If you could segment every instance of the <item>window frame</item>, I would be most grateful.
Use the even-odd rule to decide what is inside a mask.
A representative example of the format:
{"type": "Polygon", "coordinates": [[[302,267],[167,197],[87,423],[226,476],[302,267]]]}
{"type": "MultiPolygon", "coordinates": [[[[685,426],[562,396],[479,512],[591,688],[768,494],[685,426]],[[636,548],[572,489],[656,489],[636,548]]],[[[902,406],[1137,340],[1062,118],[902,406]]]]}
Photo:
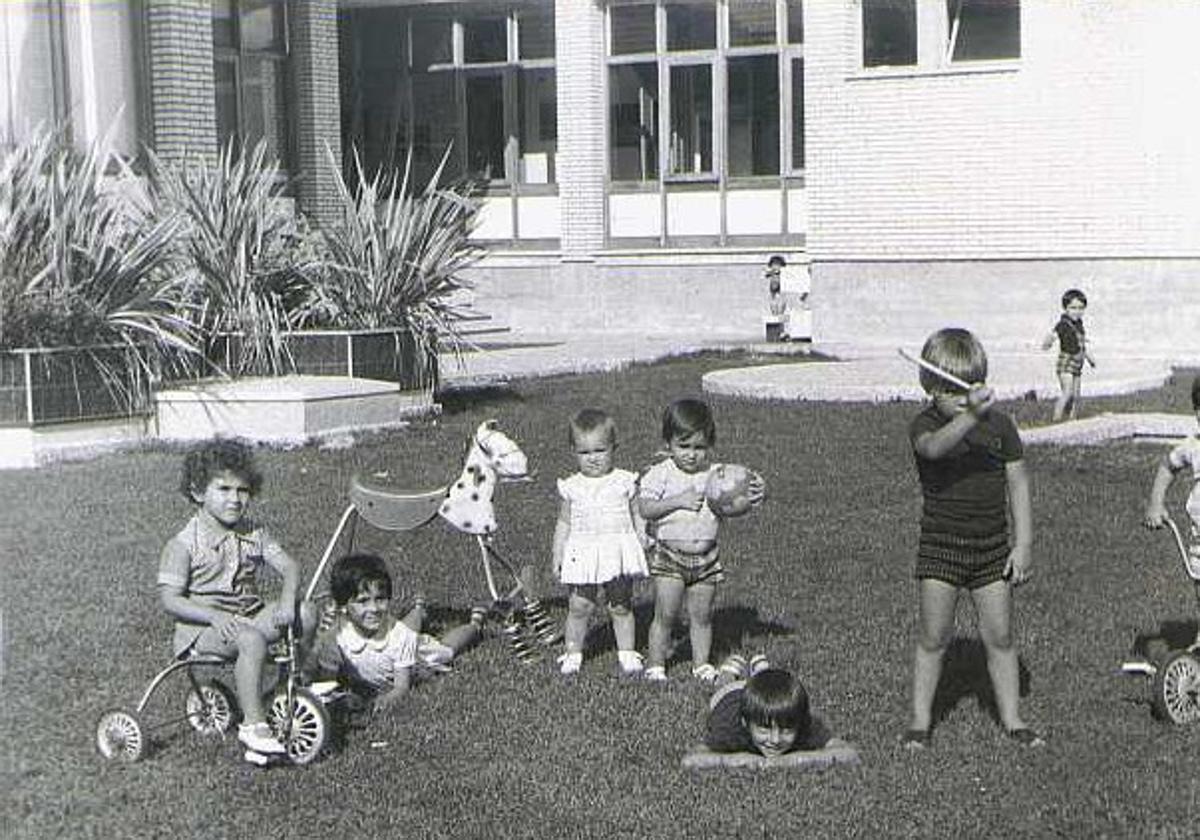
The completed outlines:
{"type": "Polygon", "coordinates": [[[1024,51],[1023,28],[1020,24],[1022,0],[1013,0],[1018,17],[1017,54],[1009,57],[978,59],[967,58],[955,60],[953,54],[957,37],[956,16],[949,13],[946,0],[913,0],[916,12],[915,41],[916,59],[914,63],[902,65],[880,65],[868,66],[865,61],[865,26],[864,17],[867,0],[853,0],[849,6],[856,55],[848,78],[890,78],[916,76],[957,75],[1015,72],[1020,69],[1024,51]]]}
{"type": "MultiPolygon", "coordinates": [[[[217,62],[231,65],[233,73],[235,123],[233,136],[240,142],[246,142],[245,130],[247,118],[244,90],[246,74],[242,63],[249,59],[267,61],[277,65],[276,70],[286,87],[291,55],[291,15],[288,2],[281,0],[275,4],[282,16],[282,42],[278,47],[265,49],[250,49],[243,46],[242,19],[242,0],[230,0],[232,15],[233,45],[219,45],[213,39],[214,82],[217,62]]],[[[285,179],[289,178],[295,154],[293,135],[290,126],[290,109],[284,113],[286,143],[279,156],[280,176],[285,179]]],[[[218,147],[223,148],[228,139],[217,134],[218,147]]],[[[285,100],[290,100],[285,89],[285,100]]]]}
{"type": "Polygon", "coordinates": [[[789,42],[789,14],[796,0],[774,0],[775,16],[774,42],[737,46],[730,46],[730,0],[715,0],[716,45],[714,49],[692,50],[668,50],[666,5],[672,0],[614,0],[606,5],[604,26],[605,180],[612,192],[666,191],[668,187],[698,183],[740,187],[777,186],[783,181],[803,180],[805,168],[793,166],[792,91],[793,59],[804,59],[804,44],[789,42]],[[780,97],[778,112],[779,164],[775,173],[731,176],[728,155],[729,110],[728,105],[728,63],[731,59],[771,55],[775,59],[780,97]],[[612,172],[610,69],[618,64],[656,63],[658,70],[658,176],[644,181],[614,179],[612,172]],[[671,174],[671,144],[670,129],[671,107],[670,72],[672,67],[705,64],[711,65],[712,172],[671,174]],[[613,53],[612,10],[618,6],[645,5],[655,7],[655,52],[613,53]]]}

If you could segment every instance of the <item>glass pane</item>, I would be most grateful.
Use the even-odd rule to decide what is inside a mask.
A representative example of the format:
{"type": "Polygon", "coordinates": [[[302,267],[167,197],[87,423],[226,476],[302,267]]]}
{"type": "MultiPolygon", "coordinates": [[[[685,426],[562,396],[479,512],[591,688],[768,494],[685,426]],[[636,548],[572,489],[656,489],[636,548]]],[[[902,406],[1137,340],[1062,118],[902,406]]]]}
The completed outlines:
{"type": "Polygon", "coordinates": [[[240,28],[241,48],[245,50],[260,51],[268,50],[282,52],[285,48],[284,28],[285,12],[282,0],[241,0],[240,28]]]}
{"type": "Polygon", "coordinates": [[[281,167],[286,170],[288,141],[286,113],[285,70],[282,61],[247,57],[241,60],[242,76],[242,109],[241,133],[249,146],[265,140],[268,157],[277,159],[281,167]]]}
{"type": "Polygon", "coordinates": [[[519,178],[522,183],[543,184],[555,182],[556,135],[557,120],[555,71],[551,69],[523,70],[519,76],[519,178]]]}
{"type": "Polygon", "coordinates": [[[234,23],[233,0],[213,0],[212,7],[212,21],[214,46],[221,47],[236,48],[236,32],[234,23]]]}
{"type": "Polygon", "coordinates": [[[674,2],[666,4],[667,28],[667,48],[672,51],[702,49],[714,49],[716,45],[716,9],[715,0],[686,0],[686,2],[674,2]]]}
{"type": "Polygon", "coordinates": [[[467,166],[470,173],[491,180],[506,179],[504,156],[505,145],[503,79],[498,75],[469,75],[466,79],[467,166]]]}
{"type": "MultiPolygon", "coordinates": [[[[415,185],[422,189],[434,172],[447,148],[454,145],[458,121],[454,77],[452,72],[427,73],[412,76],[413,122],[413,161],[415,185]]],[[[453,149],[443,174],[443,182],[454,179],[461,174],[459,149],[453,149]]]]}
{"type": "Polygon", "coordinates": [[[948,17],[953,43],[952,60],[959,61],[1016,58],[1020,57],[1020,27],[1019,0],[947,0],[948,17]]]}
{"type": "Polygon", "coordinates": [[[729,174],[733,176],[778,175],[780,171],[779,64],[775,55],[728,59],[728,150],[729,174]]]}
{"type": "Polygon", "coordinates": [[[730,46],[746,46],[766,44],[774,44],[776,40],[775,0],[730,0],[729,9],[730,46]]]}
{"type": "Polygon", "coordinates": [[[340,83],[344,159],[350,164],[355,148],[367,175],[372,177],[380,168],[403,169],[407,147],[406,109],[403,105],[404,88],[400,75],[405,64],[404,54],[406,23],[399,8],[346,9],[340,16],[340,83]]]}
{"type": "Polygon", "coordinates": [[[508,60],[507,49],[507,20],[503,18],[478,18],[463,20],[464,62],[471,63],[504,62],[508,60]]]}
{"type": "Polygon", "coordinates": [[[536,10],[522,11],[518,18],[519,58],[525,60],[532,59],[551,58],[555,57],[555,26],[553,8],[545,10],[536,10]]]}
{"type": "Polygon", "coordinates": [[[216,60],[214,65],[215,101],[218,142],[223,149],[231,140],[237,144],[237,131],[236,75],[234,61],[216,60]]]}
{"type": "Polygon", "coordinates": [[[788,42],[795,44],[804,42],[804,30],[802,0],[788,0],[788,42]]]}
{"type": "Polygon", "coordinates": [[[632,6],[611,6],[611,50],[613,55],[656,51],[656,26],[655,7],[651,5],[636,5],[632,6]]]}
{"type": "Polygon", "coordinates": [[[803,169],[805,164],[805,125],[804,102],[804,63],[802,59],[793,59],[792,64],[792,78],[791,82],[792,106],[791,122],[792,126],[792,138],[791,165],[792,169],[803,169]]]}
{"type": "Polygon", "coordinates": [[[862,0],[863,21],[863,62],[866,67],[893,65],[900,66],[917,64],[916,13],[916,0],[862,0]]]}
{"type": "Polygon", "coordinates": [[[612,180],[654,181],[658,176],[658,113],[657,66],[651,63],[613,66],[609,68],[610,112],[610,176],[612,180]]]}
{"type": "Polygon", "coordinates": [[[432,65],[452,62],[451,24],[449,20],[433,19],[413,19],[411,25],[413,60],[413,69],[422,70],[432,65]]]}
{"type": "Polygon", "coordinates": [[[708,64],[670,67],[670,175],[712,173],[712,67],[708,64]]]}

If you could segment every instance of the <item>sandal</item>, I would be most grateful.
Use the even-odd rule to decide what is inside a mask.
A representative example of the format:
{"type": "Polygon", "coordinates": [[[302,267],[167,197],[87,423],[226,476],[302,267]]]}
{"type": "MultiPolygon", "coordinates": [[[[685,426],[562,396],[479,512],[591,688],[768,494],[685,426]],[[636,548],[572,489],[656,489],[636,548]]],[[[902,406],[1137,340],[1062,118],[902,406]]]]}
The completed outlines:
{"type": "Polygon", "coordinates": [[[901,739],[903,747],[911,751],[922,751],[926,749],[930,746],[930,733],[928,729],[909,729],[904,734],[901,739]]]}
{"type": "Polygon", "coordinates": [[[1047,742],[1034,730],[1027,727],[1022,728],[1007,730],[1006,735],[1022,746],[1032,748],[1044,747],[1047,742]]]}

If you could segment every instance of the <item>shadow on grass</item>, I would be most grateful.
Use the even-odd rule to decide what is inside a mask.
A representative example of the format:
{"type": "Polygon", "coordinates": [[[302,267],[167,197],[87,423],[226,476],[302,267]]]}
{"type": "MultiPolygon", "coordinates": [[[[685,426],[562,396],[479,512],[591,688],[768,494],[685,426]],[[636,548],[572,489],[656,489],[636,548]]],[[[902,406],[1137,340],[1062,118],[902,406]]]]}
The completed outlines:
{"type": "MultiPolygon", "coordinates": [[[[945,653],[941,677],[933,702],[932,719],[935,726],[949,716],[962,700],[973,697],[980,708],[999,724],[1000,719],[987,666],[986,650],[980,639],[956,637],[952,640],[945,653]]],[[[1031,686],[1031,675],[1023,662],[1019,661],[1019,696],[1024,697],[1029,694],[1031,686]]]]}
{"type": "Polygon", "coordinates": [[[497,385],[461,388],[449,388],[438,392],[437,400],[442,404],[442,414],[449,416],[465,413],[487,406],[494,406],[523,403],[524,399],[517,391],[509,387],[497,385]]]}

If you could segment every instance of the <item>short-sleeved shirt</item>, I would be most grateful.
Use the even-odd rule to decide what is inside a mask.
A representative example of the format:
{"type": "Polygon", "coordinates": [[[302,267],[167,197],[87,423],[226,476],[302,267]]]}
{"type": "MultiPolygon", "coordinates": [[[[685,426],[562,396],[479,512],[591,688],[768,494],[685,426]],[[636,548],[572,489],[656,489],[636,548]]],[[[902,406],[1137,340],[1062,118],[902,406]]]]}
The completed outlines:
{"type": "Polygon", "coordinates": [[[914,418],[909,430],[924,500],[921,528],[924,533],[937,533],[971,537],[1007,532],[1007,464],[1023,458],[1023,447],[1016,425],[1007,415],[995,410],[989,411],[948,454],[938,459],[925,459],[915,452],[915,441],[923,434],[937,430],[949,422],[932,404],[914,418]]]}
{"type": "MultiPolygon", "coordinates": [[[[162,550],[157,578],[158,584],[178,587],[192,601],[231,614],[249,615],[264,606],[257,587],[257,575],[263,564],[278,565],[280,557],[285,557],[283,550],[263,529],[246,520],[233,529],[226,528],[202,511],[198,511],[178,533],[169,540],[162,550]]],[[[176,620],[173,649],[178,656],[189,648],[208,625],[176,620]]]]}
{"type": "Polygon", "coordinates": [[[1186,504],[1186,509],[1194,525],[1200,528],[1200,437],[1192,437],[1173,447],[1168,454],[1168,463],[1173,470],[1181,470],[1185,468],[1190,468],[1193,482],[1186,504]]]}
{"type": "MultiPolygon", "coordinates": [[[[712,696],[706,721],[705,745],[715,752],[757,752],[741,712],[742,698],[746,681],[737,681],[725,685],[712,696]]],[[[825,724],[815,717],[811,717],[808,727],[798,733],[792,750],[812,750],[822,748],[831,736],[825,724]]]]}
{"type": "Polygon", "coordinates": [[[377,692],[387,691],[392,688],[400,671],[411,668],[416,664],[421,637],[417,632],[403,623],[394,619],[386,632],[369,637],[362,635],[352,623],[344,619],[333,630],[325,634],[318,640],[316,657],[323,672],[339,674],[355,686],[377,692]]]}
{"type": "Polygon", "coordinates": [[[1054,330],[1058,337],[1060,352],[1072,355],[1080,354],[1084,348],[1085,329],[1082,320],[1075,321],[1064,314],[1056,324],[1054,330]]]}
{"type": "MultiPolygon", "coordinates": [[[[697,510],[675,510],[647,525],[653,537],[665,541],[715,541],[718,533],[719,521],[706,502],[697,510]]],[[[708,472],[687,473],[680,469],[672,459],[668,458],[650,467],[640,480],[639,497],[659,501],[693,488],[703,493],[707,484],[708,472]]]]}

